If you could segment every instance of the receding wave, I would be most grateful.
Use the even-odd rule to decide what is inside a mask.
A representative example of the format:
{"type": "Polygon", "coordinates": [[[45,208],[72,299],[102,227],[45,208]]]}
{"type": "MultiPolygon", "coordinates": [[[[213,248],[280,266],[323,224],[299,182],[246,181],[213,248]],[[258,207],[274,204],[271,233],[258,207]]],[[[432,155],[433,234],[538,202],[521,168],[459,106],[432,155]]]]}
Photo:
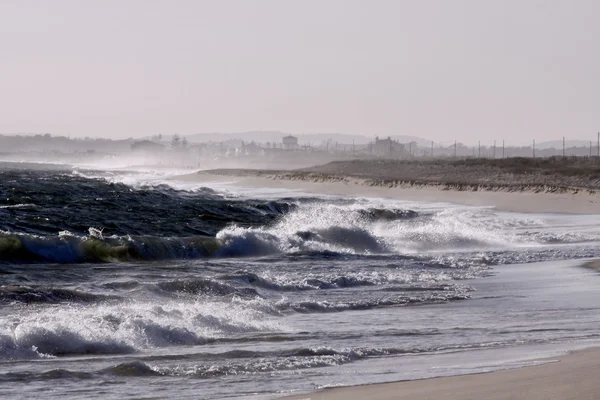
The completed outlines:
{"type": "Polygon", "coordinates": [[[117,299],[120,297],[114,296],[94,294],[72,289],[38,287],[34,287],[11,285],[4,285],[0,287],[0,302],[11,302],[36,303],[54,303],[65,302],[90,303],[108,300],[117,299]]]}
{"type": "Polygon", "coordinates": [[[141,377],[158,376],[162,374],[143,362],[139,361],[128,362],[119,364],[113,367],[110,367],[100,371],[100,374],[104,374],[123,377],[141,377]]]}
{"type": "Polygon", "coordinates": [[[190,354],[175,365],[156,364],[152,361],[161,361],[161,357],[145,357],[140,360],[127,361],[95,371],[72,371],[65,369],[55,369],[40,373],[21,372],[0,374],[0,382],[17,380],[23,382],[39,380],[82,379],[91,379],[105,376],[120,377],[137,377],[182,376],[203,379],[234,375],[253,375],[257,373],[300,370],[344,365],[370,358],[411,354],[434,353],[446,353],[475,348],[491,348],[505,346],[511,342],[489,342],[485,343],[450,345],[445,346],[401,347],[380,347],[334,348],[326,346],[314,347],[304,347],[274,351],[248,351],[236,350],[223,353],[208,353],[190,354]]]}
{"type": "Polygon", "coordinates": [[[66,379],[66,380],[81,379],[92,379],[97,376],[92,373],[77,371],[72,371],[65,369],[53,369],[42,373],[20,372],[13,372],[4,374],[0,374],[0,382],[5,381],[31,382],[32,381],[44,381],[66,379]]]}
{"type": "Polygon", "coordinates": [[[127,354],[135,352],[135,348],[119,342],[110,340],[106,341],[101,341],[86,339],[81,335],[73,332],[65,331],[54,331],[49,329],[39,328],[27,332],[16,337],[12,337],[8,335],[0,335],[0,359],[9,359],[7,360],[74,355],[105,354],[127,354]]]}
{"type": "Polygon", "coordinates": [[[288,279],[287,281],[278,283],[250,272],[243,271],[238,273],[219,277],[222,279],[238,282],[260,288],[278,291],[299,291],[321,289],[327,289],[344,288],[360,286],[370,286],[378,283],[375,279],[366,277],[338,275],[327,277],[305,277],[299,280],[288,279]]]}
{"type": "Polygon", "coordinates": [[[260,297],[257,291],[251,288],[237,288],[211,279],[197,278],[192,279],[183,279],[159,282],[156,286],[161,292],[169,294],[197,295],[218,296],[226,296],[235,295],[245,298],[260,297]]]}
{"type": "MultiPolygon", "coordinates": [[[[246,352],[246,354],[236,354],[236,358],[225,362],[229,357],[221,357],[210,363],[193,365],[186,367],[179,366],[175,367],[155,367],[151,369],[163,375],[183,375],[198,378],[210,378],[219,376],[253,374],[259,372],[268,372],[337,366],[349,363],[370,357],[399,354],[408,352],[400,349],[370,348],[342,349],[335,349],[328,347],[319,347],[317,348],[301,348],[275,352],[246,352]]],[[[147,364],[144,368],[150,368],[147,364]]]]}
{"type": "Polygon", "coordinates": [[[333,301],[327,300],[313,300],[309,299],[292,302],[282,302],[277,305],[282,309],[290,309],[302,313],[317,313],[338,312],[354,310],[364,310],[388,307],[397,307],[411,305],[441,303],[456,300],[464,300],[470,298],[468,291],[463,290],[449,292],[445,291],[433,291],[420,296],[408,294],[404,294],[366,299],[333,301]]]}

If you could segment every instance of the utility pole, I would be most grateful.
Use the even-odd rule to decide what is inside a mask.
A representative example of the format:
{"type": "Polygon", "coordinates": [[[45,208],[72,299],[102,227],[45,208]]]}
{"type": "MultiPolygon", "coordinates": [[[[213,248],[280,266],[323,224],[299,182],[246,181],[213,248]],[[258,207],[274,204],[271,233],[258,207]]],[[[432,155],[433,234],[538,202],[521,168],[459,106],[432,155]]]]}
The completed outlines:
{"type": "Polygon", "coordinates": [[[502,157],[504,160],[505,156],[505,142],[503,138],[502,145],[503,146],[502,153],[502,157]]]}
{"type": "Polygon", "coordinates": [[[481,158],[481,144],[479,140],[478,145],[478,158],[481,158]]]}
{"type": "Polygon", "coordinates": [[[533,158],[534,158],[536,157],[535,152],[535,139],[533,139],[533,158]]]}
{"type": "Polygon", "coordinates": [[[495,160],[496,156],[496,140],[494,140],[493,151],[493,157],[495,160]]]}
{"type": "Polygon", "coordinates": [[[592,142],[590,139],[590,147],[589,154],[591,160],[592,154],[592,142]]]}
{"type": "Polygon", "coordinates": [[[454,157],[457,158],[457,143],[455,139],[454,148],[454,157]]]}

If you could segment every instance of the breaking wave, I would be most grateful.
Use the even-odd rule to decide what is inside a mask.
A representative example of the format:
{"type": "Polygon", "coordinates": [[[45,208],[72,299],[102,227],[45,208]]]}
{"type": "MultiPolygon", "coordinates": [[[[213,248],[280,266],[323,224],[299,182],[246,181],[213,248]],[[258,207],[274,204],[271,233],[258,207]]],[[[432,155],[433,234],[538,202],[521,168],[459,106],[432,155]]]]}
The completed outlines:
{"type": "Polygon", "coordinates": [[[177,238],[164,238],[148,236],[135,236],[100,238],[92,236],[79,236],[64,232],[57,236],[46,236],[27,234],[0,233],[0,262],[28,262],[32,263],[41,262],[64,263],[103,262],[122,262],[171,259],[182,259],[208,257],[215,255],[222,246],[219,240],[211,237],[202,236],[177,238]]]}
{"type": "MultiPolygon", "coordinates": [[[[40,381],[29,386],[27,395],[47,390],[47,381],[63,379],[53,397],[76,392],[82,396],[106,393],[110,397],[122,397],[124,391],[153,383],[164,388],[181,378],[192,384],[194,378],[215,397],[222,398],[247,393],[270,395],[302,381],[321,386],[351,370],[339,366],[370,358],[455,351],[547,342],[560,338],[597,338],[592,297],[585,298],[590,307],[577,309],[584,317],[572,322],[570,309],[548,309],[529,322],[530,313],[514,315],[511,305],[524,304],[519,298],[537,294],[516,284],[506,289],[476,279],[502,272],[498,265],[600,256],[598,219],[594,216],[529,215],[502,213],[494,209],[373,199],[299,196],[275,198],[286,190],[266,191],[241,190],[238,195],[204,187],[204,183],[175,184],[156,178],[160,173],[149,172],[147,177],[128,172],[2,171],[0,192],[0,361],[8,367],[0,375],[0,387],[8,382],[7,396],[21,396],[24,382],[40,381]],[[516,318],[514,325],[497,320],[499,299],[507,316],[516,318]]],[[[354,369],[363,375],[362,366],[378,367],[377,374],[389,371],[388,365],[418,362],[430,356],[366,362],[354,369]]],[[[547,279],[544,268],[556,268],[556,264],[540,265],[539,275],[547,279]]],[[[183,397],[196,390],[184,384],[183,397]]],[[[528,299],[526,307],[546,307],[528,299]]]]}
{"type": "Polygon", "coordinates": [[[46,357],[57,357],[73,355],[108,354],[131,354],[144,349],[177,346],[203,345],[221,337],[239,332],[255,332],[270,331],[277,328],[278,324],[265,318],[263,300],[257,299],[255,308],[249,301],[240,301],[235,298],[222,301],[215,299],[205,298],[182,303],[177,300],[145,303],[96,304],[65,307],[51,307],[28,313],[23,312],[17,320],[0,319],[3,326],[0,330],[0,359],[9,360],[46,357]]]}

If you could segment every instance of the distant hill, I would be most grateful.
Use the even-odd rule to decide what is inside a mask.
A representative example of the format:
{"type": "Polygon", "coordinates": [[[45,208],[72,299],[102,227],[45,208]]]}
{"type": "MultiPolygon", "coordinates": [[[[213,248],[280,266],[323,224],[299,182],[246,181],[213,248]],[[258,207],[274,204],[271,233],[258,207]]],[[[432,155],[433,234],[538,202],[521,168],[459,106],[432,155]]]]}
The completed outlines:
{"type": "Polygon", "coordinates": [[[277,131],[250,131],[246,132],[226,133],[217,132],[190,134],[179,134],[183,137],[186,137],[189,142],[194,143],[221,142],[235,141],[242,140],[247,141],[266,142],[281,141],[281,138],[288,134],[277,131]]]}

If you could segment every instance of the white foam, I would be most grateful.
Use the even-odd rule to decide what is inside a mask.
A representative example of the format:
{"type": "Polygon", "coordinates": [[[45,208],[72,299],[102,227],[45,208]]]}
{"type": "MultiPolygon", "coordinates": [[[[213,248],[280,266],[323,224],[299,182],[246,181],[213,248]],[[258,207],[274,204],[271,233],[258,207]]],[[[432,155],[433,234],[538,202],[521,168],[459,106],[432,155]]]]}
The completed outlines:
{"type": "Polygon", "coordinates": [[[362,217],[358,211],[376,208],[383,209],[390,208],[389,204],[383,204],[379,201],[367,201],[363,199],[350,203],[328,202],[300,203],[297,209],[283,216],[280,221],[271,226],[255,228],[245,228],[233,226],[224,229],[216,236],[225,242],[232,254],[237,252],[241,255],[256,255],[280,252],[315,251],[328,251],[354,253],[375,253],[392,251],[398,253],[419,253],[443,250],[446,251],[504,249],[516,248],[537,243],[534,236],[524,236],[515,231],[515,225],[523,229],[541,224],[539,220],[522,220],[505,215],[499,215],[491,208],[456,208],[422,211],[421,217],[391,221],[374,221],[362,217]]]}
{"type": "Polygon", "coordinates": [[[264,313],[266,305],[263,300],[242,301],[234,297],[230,300],[216,301],[199,297],[197,301],[132,302],[127,304],[112,304],[39,306],[15,309],[7,315],[0,316],[0,358],[9,359],[31,358],[49,355],[126,353],[164,346],[202,344],[207,339],[230,335],[237,332],[254,332],[279,330],[283,327],[264,313]]]}

